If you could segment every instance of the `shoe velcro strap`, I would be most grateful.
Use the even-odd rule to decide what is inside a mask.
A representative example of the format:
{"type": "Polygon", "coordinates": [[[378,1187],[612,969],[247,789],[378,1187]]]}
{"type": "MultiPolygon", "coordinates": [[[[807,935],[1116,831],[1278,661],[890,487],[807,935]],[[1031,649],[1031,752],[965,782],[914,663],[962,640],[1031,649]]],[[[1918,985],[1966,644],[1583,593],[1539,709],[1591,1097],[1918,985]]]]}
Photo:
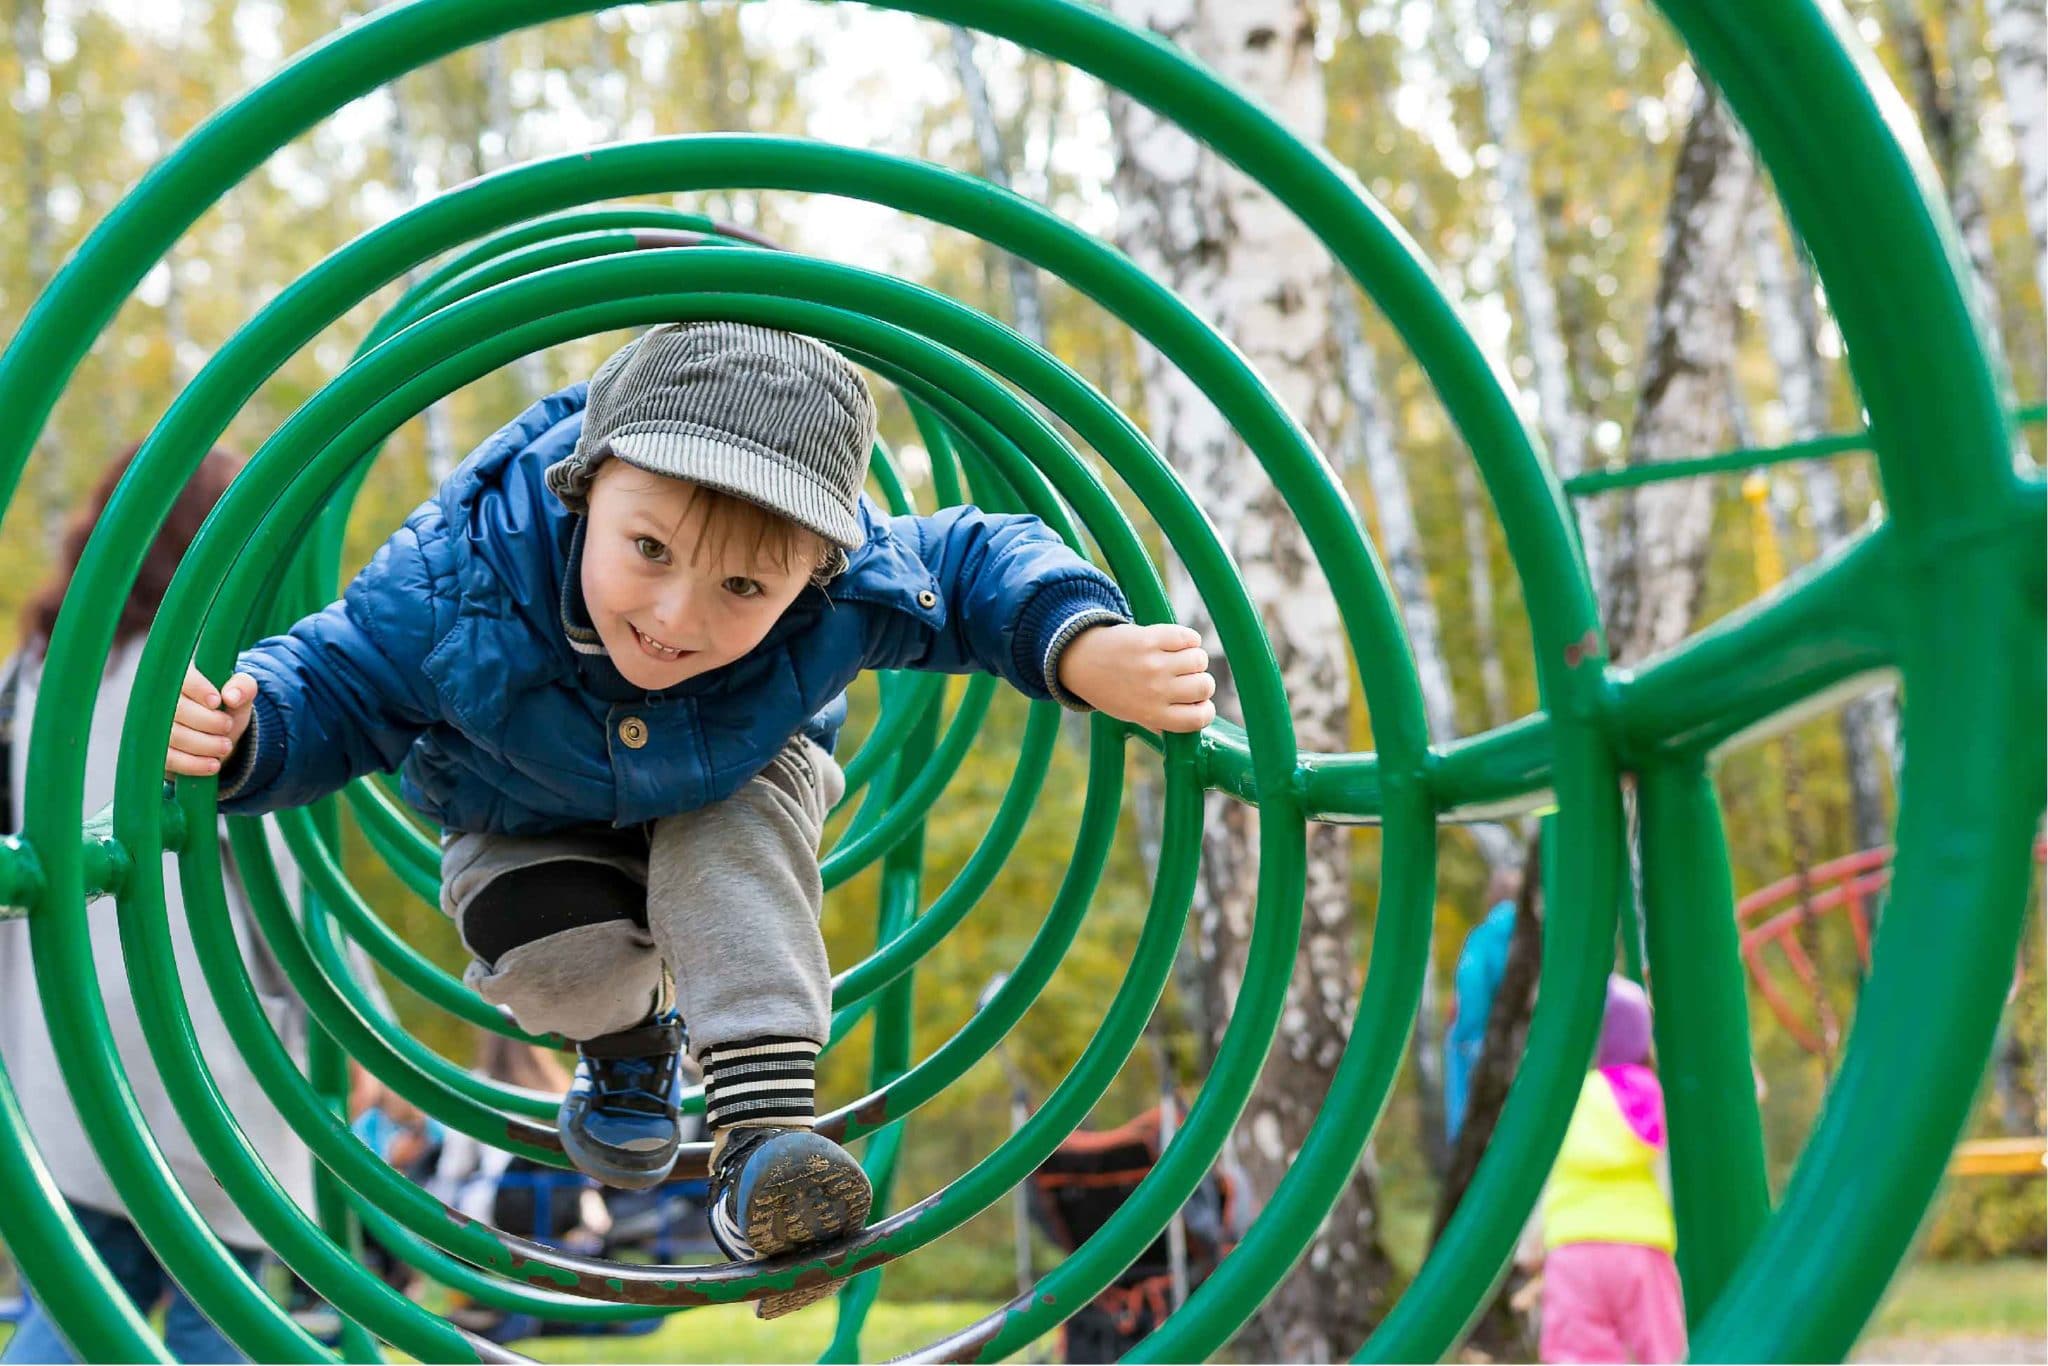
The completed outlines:
{"type": "Polygon", "coordinates": [[[580,1043],[577,1048],[584,1057],[610,1059],[672,1055],[680,1051],[682,1032],[679,1023],[670,1021],[652,1023],[580,1043]]]}

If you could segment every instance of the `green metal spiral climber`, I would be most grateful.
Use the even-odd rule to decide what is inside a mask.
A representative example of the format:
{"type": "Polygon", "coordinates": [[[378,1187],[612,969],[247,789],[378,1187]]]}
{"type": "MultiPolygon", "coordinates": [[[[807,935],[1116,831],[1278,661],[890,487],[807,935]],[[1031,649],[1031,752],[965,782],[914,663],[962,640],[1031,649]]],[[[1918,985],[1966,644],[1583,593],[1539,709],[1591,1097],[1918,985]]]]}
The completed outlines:
{"type": "MultiPolygon", "coordinates": [[[[1194,884],[1205,790],[1259,804],[1262,865],[1247,981],[1211,1076],[1159,1166],[1109,1225],[1026,1296],[926,1350],[931,1357],[997,1359],[1057,1325],[1151,1242],[1214,1160],[1266,1057],[1300,930],[1307,820],[1383,821],[1383,884],[1369,972],[1340,1072],[1303,1154],[1236,1254],[1133,1356],[1176,1361],[1215,1353],[1299,1256],[1373,1132],[1416,1013],[1429,943],[1437,821],[1548,789],[1559,805],[1540,1004],[1498,1134],[1455,1221],[1358,1360],[1435,1360],[1454,1346],[1502,1268],[1560,1142],[1593,1042],[1616,935],[1623,773],[1639,791],[1647,948],[1670,1113],[1680,1262],[1702,1359],[1836,1359],[1849,1349],[1905,1251],[1968,1112],[2013,967],[2043,786],[2043,483],[2014,469],[2003,391],[1965,301],[1959,252],[1905,109],[1831,3],[1661,5],[1750,130],[1828,287],[1868,413],[1890,519],[1788,586],[1633,673],[1612,669],[1560,492],[1508,392],[1397,225],[1326,157],[1171,48],[1073,0],[880,0],[886,6],[986,31],[1080,67],[1156,108],[1260,181],[1317,233],[1413,348],[1477,457],[1529,604],[1544,711],[1493,733],[1433,748],[1391,594],[1355,511],[1302,430],[1233,349],[1119,254],[1025,200],[929,164],[778,138],[709,135],[610,146],[512,168],[429,201],[340,249],[256,314],[165,412],[93,536],[54,636],[32,730],[26,827],[0,846],[0,914],[27,914],[44,1005],[81,1115],[137,1226],[201,1309],[258,1360],[333,1360],[241,1273],[175,1184],[132,1100],[96,987],[82,906],[110,891],[155,1060],[194,1140],[265,1241],[346,1317],[345,1356],[373,1359],[378,1338],[424,1361],[504,1358],[369,1275],[347,1243],[355,1218],[428,1273],[489,1303],[591,1321],[753,1297],[808,1277],[853,1277],[924,1246],[1001,1198],[1081,1122],[1132,1049],[1166,982],[1194,884]],[[242,969],[219,877],[212,782],[161,783],[162,748],[186,659],[222,678],[239,644],[333,595],[350,495],[387,435],[436,399],[528,352],[602,330],[701,316],[749,320],[819,335],[906,392],[933,448],[937,495],[1037,511],[1078,545],[1084,528],[1144,620],[1169,616],[1156,566],[1090,466],[1021,394],[1057,416],[1142,500],[1205,596],[1239,685],[1248,725],[1156,741],[1165,776],[1164,857],[1128,974],[1076,1068],[1021,1130],[955,1182],[915,1199],[830,1255],[745,1268],[622,1265],[583,1259],[464,1220],[353,1140],[334,1104],[345,1054],[455,1129],[559,1167],[552,1099],[478,1080],[413,1041],[349,972],[343,934],[432,1002],[491,1030],[507,1022],[396,939],[340,875],[333,803],[281,818],[310,892],[296,916],[253,822],[232,836],[263,932],[319,1024],[308,1078],[278,1040],[242,969]],[[1290,502],[1337,594],[1376,725],[1375,754],[1301,754],[1264,631],[1211,526],[1132,424],[1066,367],[1004,327],[910,283],[731,241],[672,211],[587,205],[718,187],[854,196],[975,234],[1064,278],[1145,337],[1209,393],[1290,502]],[[1765,1189],[1725,843],[1705,760],[1711,748],[1862,673],[1897,668],[1909,700],[1895,887],[1844,1066],[1777,1209],[1765,1189]],[[382,285],[441,258],[341,373],[266,442],[192,547],[146,644],[110,818],[79,828],[87,722],[121,600],[174,489],[281,361],[382,285]],[[158,850],[175,849],[207,985],[266,1090],[323,1167],[318,1217],[305,1215],[260,1165],[202,1066],[169,945],[158,850]]],[[[1108,851],[1131,730],[1098,715],[1071,870],[1008,981],[956,1035],[921,1060],[908,1051],[906,974],[968,914],[1007,856],[1044,776],[1056,720],[1041,703],[984,844],[943,896],[920,900],[921,821],[973,740],[995,684],[978,680],[943,731],[935,679],[885,678],[883,711],[848,774],[862,805],[826,864],[828,886],[880,859],[879,949],[837,979],[835,1034],[876,1013],[875,1090],[826,1121],[885,1176],[905,1118],[991,1050],[1034,999],[1081,923],[1108,851]]],[[[281,145],[353,98],[468,44],[598,6],[586,0],[414,0],[336,34],[199,128],[101,223],[35,307],[0,363],[0,487],[11,492],[46,415],[92,340],[181,231],[281,145]]],[[[75,1346],[92,1359],[168,1359],[82,1239],[31,1147],[11,1086],[0,1081],[0,1233],[75,1346]]],[[[374,781],[346,794],[354,818],[413,890],[434,896],[438,854],[374,781]]]]}

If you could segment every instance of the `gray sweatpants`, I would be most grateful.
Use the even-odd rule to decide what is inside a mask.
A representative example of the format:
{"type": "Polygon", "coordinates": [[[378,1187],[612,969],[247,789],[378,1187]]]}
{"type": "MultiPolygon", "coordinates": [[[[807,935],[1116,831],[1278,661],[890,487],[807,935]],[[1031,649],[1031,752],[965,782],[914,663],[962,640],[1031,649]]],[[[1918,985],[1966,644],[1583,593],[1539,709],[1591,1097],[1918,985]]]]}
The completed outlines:
{"type": "Polygon", "coordinates": [[[824,1042],[829,1024],[831,977],[819,923],[823,894],[817,853],[825,815],[844,792],[844,773],[825,750],[798,736],[757,776],[726,801],[633,828],[583,827],[537,836],[444,832],[441,901],[469,947],[506,938],[473,921],[475,913],[505,914],[500,898],[477,899],[497,878],[549,864],[597,863],[645,886],[645,923],[611,917],[574,925],[472,961],[464,978],[484,999],[507,1008],[523,1030],[585,1040],[633,1027],[663,1002],[665,968],[696,1055],[718,1045],[771,1035],[824,1042]]]}

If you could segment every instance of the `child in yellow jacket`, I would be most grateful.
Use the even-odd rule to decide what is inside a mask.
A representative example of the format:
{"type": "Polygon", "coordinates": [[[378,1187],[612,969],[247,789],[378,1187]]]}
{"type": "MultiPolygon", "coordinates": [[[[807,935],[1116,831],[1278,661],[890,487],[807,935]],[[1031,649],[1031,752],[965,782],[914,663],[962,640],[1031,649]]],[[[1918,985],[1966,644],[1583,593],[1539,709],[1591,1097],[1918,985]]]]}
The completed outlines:
{"type": "Polygon", "coordinates": [[[1676,1238],[1672,1212],[1661,1177],[1666,1141],[1663,1093],[1649,1060],[1651,1029],[1648,1001],[1641,987],[1619,976],[1610,979],[1596,1068],[1588,1073],[1543,1201],[1544,1288],[1540,1353],[1544,1362],[1673,1362],[1685,1359],[1687,1343],[1682,1294],[1673,1256],[1676,1238]]]}

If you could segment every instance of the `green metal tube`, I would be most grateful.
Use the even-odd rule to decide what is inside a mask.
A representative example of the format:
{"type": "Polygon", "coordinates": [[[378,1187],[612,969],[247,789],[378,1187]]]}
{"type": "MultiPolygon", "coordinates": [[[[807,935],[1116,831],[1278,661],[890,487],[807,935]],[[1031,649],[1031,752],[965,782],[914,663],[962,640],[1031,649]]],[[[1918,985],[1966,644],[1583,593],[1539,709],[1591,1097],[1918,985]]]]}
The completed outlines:
{"type": "Polygon", "coordinates": [[[1762,1124],[1751,1072],[1747,1002],[1730,866],[1717,797],[1702,763],[1684,759],[1650,765],[1637,774],[1642,831],[1645,914],[1658,1062],[1669,1117],[1672,1194],[1678,1232],[1677,1259],[1690,1323],[1702,1320],[1770,1217],[1762,1124]]]}
{"type": "MultiPolygon", "coordinates": [[[[1872,439],[1867,429],[1798,441],[1770,447],[1737,449],[1704,456],[1595,470],[1564,481],[1564,490],[1574,499],[1596,493],[1689,477],[1738,472],[1781,463],[1872,451],[1872,439]]],[[[2048,408],[2038,404],[2015,410],[2011,418],[2017,425],[2040,425],[2048,415],[2048,408]]]]}
{"type": "MultiPolygon", "coordinates": [[[[346,1255],[359,1262],[363,1259],[361,1229],[346,1201],[345,1189],[326,1168],[315,1165],[312,1173],[316,1212],[321,1228],[346,1255]]],[[[324,1032],[314,1028],[308,1034],[308,1079],[312,1086],[323,1094],[336,1115],[345,1119],[350,1085],[347,1057],[324,1032]]],[[[354,1319],[341,1319],[340,1350],[344,1361],[381,1363],[384,1359],[374,1339],[354,1319]]]]}
{"type": "MultiPolygon", "coordinates": [[[[870,1091],[879,1092],[909,1069],[914,1021],[913,976],[904,973],[879,992],[870,1066],[870,1091]]],[[[877,942],[884,944],[901,933],[917,913],[923,856],[924,826],[921,819],[886,852],[882,870],[877,942]]],[[[844,1281],[838,1293],[835,1332],[820,1361],[860,1360],[859,1339],[866,1316],[879,1295],[884,1267],[876,1267],[844,1281]]],[[[874,1192],[870,1218],[888,1213],[906,1122],[899,1120],[872,1136],[862,1158],[874,1192]]],[[[902,786],[902,772],[928,768],[936,736],[937,715],[928,715],[913,733],[894,785],[902,786]]]]}

